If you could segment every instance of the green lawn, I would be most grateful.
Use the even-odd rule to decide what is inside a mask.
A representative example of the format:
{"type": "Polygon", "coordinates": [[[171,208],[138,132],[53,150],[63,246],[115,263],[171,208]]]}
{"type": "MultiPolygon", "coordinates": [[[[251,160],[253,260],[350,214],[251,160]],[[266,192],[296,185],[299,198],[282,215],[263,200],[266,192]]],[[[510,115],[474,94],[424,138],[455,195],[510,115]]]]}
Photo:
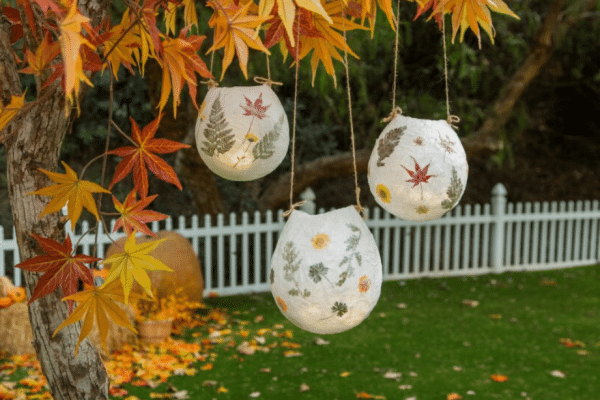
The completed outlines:
{"type": "MultiPolygon", "coordinates": [[[[247,399],[254,392],[260,392],[260,399],[351,399],[361,392],[393,399],[446,399],[448,394],[455,392],[467,399],[532,399],[591,400],[600,398],[600,268],[596,266],[554,271],[506,273],[498,275],[436,279],[424,279],[384,283],[381,298],[369,318],[356,328],[341,334],[320,336],[331,343],[327,345],[314,345],[315,335],[301,330],[283,318],[269,293],[208,299],[209,306],[229,309],[233,343],[216,345],[213,370],[201,371],[194,377],[174,376],[168,381],[179,390],[187,390],[191,399],[247,399]],[[239,355],[235,349],[238,344],[253,337],[260,328],[273,328],[277,323],[292,331],[294,337],[285,339],[300,344],[301,356],[283,357],[282,338],[274,338],[271,333],[264,334],[266,345],[275,341],[280,344],[267,353],[257,352],[251,355],[239,355]],[[577,347],[567,347],[560,343],[561,337],[582,342],[577,347]],[[402,373],[400,380],[383,378],[389,370],[402,373]],[[508,376],[506,382],[494,382],[490,377],[493,373],[508,376]],[[462,305],[464,299],[479,301],[477,308],[462,305]],[[237,333],[241,328],[251,331],[246,340],[237,333]],[[218,381],[218,386],[203,387],[202,382],[218,381]],[[247,326],[236,325],[236,319],[251,321],[247,326]],[[562,371],[566,377],[552,376],[551,371],[562,371]],[[310,390],[301,393],[300,387],[305,382],[310,390]],[[263,322],[253,322],[257,315],[264,316],[263,322]],[[228,392],[217,392],[217,387],[222,385],[228,392]],[[260,372],[265,368],[270,368],[270,372],[260,372]],[[351,372],[345,377],[340,376],[344,372],[351,372]],[[404,302],[405,308],[397,307],[404,302]]],[[[148,399],[149,390],[124,385],[131,393],[148,399]]]]}
{"type": "Polygon", "coordinates": [[[276,306],[270,293],[215,298],[205,300],[210,307],[225,312],[225,321],[209,323],[184,336],[189,341],[205,341],[200,352],[207,358],[192,365],[198,370],[194,376],[172,375],[167,382],[153,389],[124,384],[123,388],[139,399],[157,398],[150,393],[164,393],[170,389],[186,390],[190,399],[354,399],[362,392],[388,399],[445,400],[450,393],[457,393],[465,399],[525,399],[600,400],[600,267],[595,266],[563,270],[437,279],[424,279],[384,283],[380,301],[367,320],[353,330],[340,334],[319,336],[331,343],[324,345],[315,345],[316,335],[300,330],[285,319],[276,306]],[[270,351],[244,355],[235,350],[240,343],[253,340],[260,330],[270,351]],[[209,328],[225,333],[217,342],[206,347],[209,328]],[[492,374],[505,375],[509,380],[497,383],[490,378],[492,374]],[[401,373],[401,377],[392,380],[383,376],[389,371],[401,373]],[[479,305],[471,308],[462,304],[463,300],[477,300],[479,305]],[[299,356],[285,357],[284,352],[301,352],[299,356]],[[567,347],[560,339],[570,339],[573,346],[567,347]],[[552,376],[552,371],[561,371],[564,377],[552,376]],[[308,384],[309,390],[300,392],[301,384],[308,384]],[[212,369],[201,369],[210,362],[212,369]]]}

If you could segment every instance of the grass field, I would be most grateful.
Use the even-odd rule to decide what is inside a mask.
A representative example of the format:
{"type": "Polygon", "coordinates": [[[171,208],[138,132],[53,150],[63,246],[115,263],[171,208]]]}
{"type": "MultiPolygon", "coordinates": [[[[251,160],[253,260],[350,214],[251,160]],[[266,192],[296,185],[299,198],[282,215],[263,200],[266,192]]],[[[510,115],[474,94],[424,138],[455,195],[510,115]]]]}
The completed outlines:
{"type": "Polygon", "coordinates": [[[305,399],[317,400],[367,398],[443,400],[454,392],[466,399],[525,399],[600,400],[600,267],[595,266],[553,271],[509,273],[471,277],[414,280],[384,283],[380,300],[370,316],[360,326],[340,334],[319,336],[330,344],[315,345],[317,336],[299,329],[285,319],[276,306],[270,293],[214,298],[205,300],[211,309],[220,311],[222,319],[197,328],[184,337],[189,341],[205,341],[202,345],[203,361],[192,364],[197,371],[193,376],[179,375],[170,377],[167,383],[153,389],[124,384],[129,396],[147,400],[170,389],[185,390],[190,399],[305,399]],[[257,351],[250,355],[242,354],[236,348],[244,341],[255,344],[257,351]],[[502,382],[493,380],[491,375],[502,375],[508,379],[502,382]],[[462,304],[464,300],[478,301],[475,307],[462,304]],[[207,339],[209,331],[213,332],[210,345],[207,339]]]}

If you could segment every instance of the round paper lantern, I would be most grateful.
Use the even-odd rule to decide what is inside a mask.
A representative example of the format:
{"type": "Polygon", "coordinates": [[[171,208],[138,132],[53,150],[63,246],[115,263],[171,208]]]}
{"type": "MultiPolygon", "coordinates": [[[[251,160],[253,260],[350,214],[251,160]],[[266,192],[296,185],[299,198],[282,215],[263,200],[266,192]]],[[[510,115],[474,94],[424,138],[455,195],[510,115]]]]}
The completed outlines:
{"type": "Polygon", "coordinates": [[[214,173],[229,180],[242,181],[254,180],[264,176],[273,171],[281,162],[285,156],[289,145],[289,124],[281,103],[271,88],[266,85],[246,87],[212,87],[208,92],[201,106],[195,129],[197,147],[201,157],[206,164],[214,173]]]}
{"type": "Polygon", "coordinates": [[[370,231],[354,207],[350,206],[323,214],[310,215],[298,210],[293,211],[282,232],[272,258],[270,276],[271,290],[277,305],[285,316],[298,327],[317,334],[326,334],[343,332],[361,323],[369,314],[377,302],[380,295],[382,279],[382,265],[377,246],[370,231]]]}
{"type": "Polygon", "coordinates": [[[426,120],[397,115],[384,129],[378,139],[369,161],[368,178],[370,189],[378,203],[390,213],[404,219],[422,221],[439,218],[456,206],[464,192],[468,174],[468,166],[465,152],[456,133],[445,120],[426,120]]]}

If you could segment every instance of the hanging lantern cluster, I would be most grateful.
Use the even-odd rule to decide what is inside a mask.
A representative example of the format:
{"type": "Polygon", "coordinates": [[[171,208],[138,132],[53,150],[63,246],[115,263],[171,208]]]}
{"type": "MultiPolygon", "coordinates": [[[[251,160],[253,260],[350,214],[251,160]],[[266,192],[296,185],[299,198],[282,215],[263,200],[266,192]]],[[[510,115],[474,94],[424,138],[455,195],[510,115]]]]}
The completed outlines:
{"type": "Polygon", "coordinates": [[[396,115],[384,129],[378,139],[368,164],[368,180],[370,189],[379,205],[392,214],[404,219],[422,221],[439,218],[456,206],[464,192],[468,174],[468,166],[465,152],[457,135],[446,120],[425,120],[396,115]]]}
{"type": "Polygon", "coordinates": [[[289,144],[289,127],[287,117],[280,101],[269,85],[245,87],[211,87],[200,109],[195,131],[197,147],[202,159],[215,174],[227,179],[237,181],[247,181],[260,178],[270,173],[281,163],[287,152],[289,144]]]}
{"type": "Polygon", "coordinates": [[[277,304],[284,316],[297,326],[307,331],[319,334],[326,334],[343,332],[361,323],[369,314],[377,302],[380,295],[382,279],[382,265],[377,246],[371,233],[354,206],[350,206],[323,214],[309,215],[301,211],[294,210],[282,231],[272,258],[270,275],[271,291],[277,304]]]}

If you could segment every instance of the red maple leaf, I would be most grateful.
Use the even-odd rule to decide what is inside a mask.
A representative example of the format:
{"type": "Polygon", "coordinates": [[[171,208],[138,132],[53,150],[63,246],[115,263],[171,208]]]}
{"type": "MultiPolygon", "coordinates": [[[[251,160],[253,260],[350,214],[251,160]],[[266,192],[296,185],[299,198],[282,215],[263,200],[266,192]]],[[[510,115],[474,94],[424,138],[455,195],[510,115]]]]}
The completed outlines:
{"type": "Polygon", "coordinates": [[[262,120],[266,116],[265,111],[271,106],[269,105],[263,106],[262,94],[261,92],[259,96],[253,103],[250,99],[245,96],[246,105],[240,105],[245,112],[243,115],[248,116],[255,116],[262,120]]]}
{"type": "MultiPolygon", "coordinates": [[[[68,234],[65,241],[61,244],[51,239],[41,237],[32,233],[31,236],[37,240],[46,254],[37,256],[24,261],[17,265],[16,267],[33,272],[44,272],[37,284],[29,301],[29,304],[37,299],[53,292],[59,287],[61,287],[64,297],[77,293],[80,279],[85,283],[93,286],[93,275],[91,269],[84,265],[84,263],[93,263],[101,259],[80,254],[72,255],[72,244],[68,234]]],[[[73,300],[68,301],[69,309],[71,313],[73,306],[73,300]]]]}
{"type": "MultiPolygon", "coordinates": [[[[415,169],[416,170],[412,171],[403,166],[402,166],[407,172],[411,178],[405,182],[413,183],[412,189],[413,188],[423,183],[428,183],[428,181],[431,177],[435,177],[437,175],[427,175],[428,170],[430,163],[422,169],[415,159],[411,156],[415,164],[415,169]]],[[[421,187],[421,197],[423,197],[422,186],[421,187]]]]}
{"type": "Polygon", "coordinates": [[[161,114],[158,117],[147,125],[141,130],[134,120],[130,117],[132,128],[132,138],[136,146],[125,146],[110,151],[107,153],[117,155],[123,158],[117,166],[114,176],[109,186],[110,187],[123,179],[133,170],[134,189],[139,193],[142,198],[146,198],[148,191],[148,168],[152,171],[156,177],[166,182],[171,183],[181,190],[182,186],[173,168],[154,153],[161,154],[171,153],[184,148],[189,148],[190,146],[166,139],[155,139],[154,136],[159,125],[161,114]]]}
{"type": "Polygon", "coordinates": [[[113,200],[115,208],[121,215],[115,224],[113,232],[122,227],[128,237],[134,231],[140,232],[150,236],[156,236],[147,226],[146,223],[166,219],[167,215],[154,211],[145,209],[158,195],[154,195],[143,198],[136,202],[137,196],[136,190],[132,190],[122,205],[113,195],[113,200]]]}
{"type": "Polygon", "coordinates": [[[434,17],[441,31],[442,27],[442,12],[440,11],[435,14],[433,10],[436,10],[438,5],[438,0],[422,0],[417,2],[417,11],[413,21],[417,19],[428,10],[432,10],[432,14],[429,18],[434,17]]]}

